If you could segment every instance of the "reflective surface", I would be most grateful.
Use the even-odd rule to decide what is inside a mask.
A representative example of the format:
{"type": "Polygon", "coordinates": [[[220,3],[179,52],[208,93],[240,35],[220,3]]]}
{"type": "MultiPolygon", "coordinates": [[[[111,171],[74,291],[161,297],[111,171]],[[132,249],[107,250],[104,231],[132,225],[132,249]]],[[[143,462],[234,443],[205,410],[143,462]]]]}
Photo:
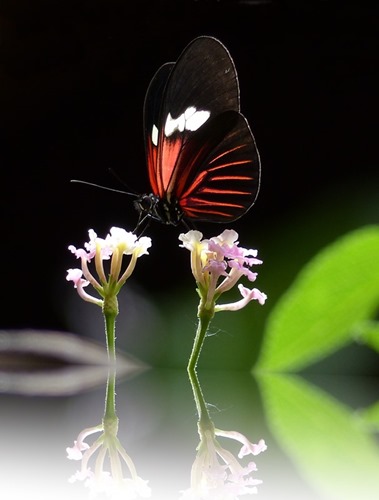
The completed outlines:
{"type": "MultiPolygon", "coordinates": [[[[323,377],[322,383],[309,382],[302,377],[199,370],[198,378],[210,418],[216,428],[239,433],[255,444],[264,439],[268,449],[252,458],[237,459],[244,467],[253,460],[258,470],[251,476],[262,481],[257,487],[258,499],[377,499],[379,495],[379,445],[374,430],[379,428],[375,416],[375,381],[363,378],[323,377]],[[353,403],[365,399],[366,408],[353,403]]],[[[40,369],[22,373],[14,370],[1,371],[1,474],[2,490],[6,499],[31,498],[45,499],[88,498],[92,489],[80,479],[70,484],[69,480],[80,468],[81,462],[67,459],[66,448],[71,447],[81,431],[101,424],[104,414],[108,370],[103,366],[97,366],[97,379],[85,387],[83,373],[94,368],[86,365],[79,376],[78,367],[40,369]],[[24,375],[37,385],[33,390],[12,382],[24,375]],[[51,386],[52,375],[62,382],[53,396],[51,386]],[[42,395],[49,386],[49,396],[42,395]]],[[[127,370],[128,363],[121,364],[116,383],[115,407],[118,419],[118,440],[139,477],[148,482],[152,499],[202,498],[198,496],[184,496],[183,491],[188,490],[191,483],[191,470],[196,458],[199,439],[197,424],[198,417],[191,383],[185,370],[127,370]]],[[[218,436],[216,441],[236,458],[241,446],[236,440],[218,436]]],[[[225,496],[232,491],[227,489],[222,493],[209,493],[207,498],[249,498],[253,495],[225,496]]],[[[112,488],[108,492],[111,498],[133,498],[124,491],[119,497],[112,488]]],[[[122,458],[123,478],[131,478],[130,470],[122,458]]],[[[93,434],[84,439],[90,447],[101,434],[93,434]]],[[[88,460],[92,470],[96,469],[95,454],[88,460]]],[[[110,462],[105,458],[103,470],[111,471],[110,462]]],[[[99,494],[94,498],[109,498],[103,494],[99,494]]],[[[147,487],[137,491],[147,494],[147,487]]]]}

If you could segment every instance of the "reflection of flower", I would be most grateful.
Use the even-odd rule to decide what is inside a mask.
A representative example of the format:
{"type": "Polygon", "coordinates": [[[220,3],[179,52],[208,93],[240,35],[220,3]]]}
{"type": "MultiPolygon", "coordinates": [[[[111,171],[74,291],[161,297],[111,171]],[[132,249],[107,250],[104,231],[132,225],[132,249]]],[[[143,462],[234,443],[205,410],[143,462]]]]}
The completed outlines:
{"type": "Polygon", "coordinates": [[[249,281],[254,282],[258,274],[250,270],[250,266],[262,264],[262,260],[257,259],[257,250],[239,247],[238,234],[233,230],[224,230],[219,236],[204,240],[201,231],[191,230],[184,234],[180,234],[179,238],[182,242],[181,246],[191,251],[191,269],[197,285],[197,291],[200,297],[200,302],[198,308],[198,314],[199,322],[192,352],[188,365],[188,371],[195,368],[208,327],[215,313],[221,311],[236,311],[243,308],[252,300],[257,300],[262,306],[268,297],[256,288],[250,289],[245,287],[241,284],[237,285],[243,298],[235,302],[221,305],[215,304],[221,295],[235,286],[242,276],[246,276],[249,281]]]}
{"type": "Polygon", "coordinates": [[[215,427],[209,415],[208,406],[205,401],[197,375],[195,370],[188,370],[189,377],[192,388],[198,415],[198,431],[200,438],[200,442],[197,448],[197,454],[191,470],[191,484],[190,488],[182,492],[181,500],[201,500],[205,499],[216,500],[238,500],[240,495],[257,493],[257,487],[262,481],[254,478],[252,474],[257,470],[256,464],[251,461],[244,466],[239,460],[249,455],[255,456],[268,449],[263,438],[257,444],[251,443],[241,432],[221,430],[215,427]],[[237,458],[233,453],[222,446],[216,437],[223,437],[237,441],[242,445],[237,458]]]}
{"type": "Polygon", "coordinates": [[[74,442],[74,446],[66,448],[68,458],[72,460],[81,460],[81,468],[68,480],[71,482],[84,481],[85,486],[89,487],[93,497],[102,492],[112,499],[121,498],[125,500],[139,498],[147,498],[151,496],[151,490],[146,481],[138,475],[134,464],[117,437],[119,420],[116,414],[115,403],[115,384],[116,374],[113,370],[108,376],[105,403],[105,411],[101,424],[81,431],[74,442]],[[100,436],[90,445],[84,441],[88,436],[101,431],[100,436]],[[98,453],[93,471],[89,465],[90,460],[96,452],[98,453]],[[108,456],[111,471],[105,471],[105,461],[108,456]],[[131,477],[124,477],[125,464],[131,477]]]}
{"type": "Polygon", "coordinates": [[[92,428],[84,429],[78,436],[72,448],[67,448],[68,458],[74,460],[81,460],[81,468],[68,481],[73,482],[78,480],[83,481],[90,490],[93,495],[104,492],[112,498],[119,496],[126,500],[139,497],[146,498],[151,496],[151,490],[146,481],[138,476],[133,462],[121,444],[117,437],[118,423],[118,419],[115,415],[113,418],[104,418],[103,423],[92,428]],[[84,440],[88,436],[97,432],[103,432],[90,447],[84,440]],[[91,458],[98,450],[98,454],[95,464],[94,472],[89,466],[89,462],[91,458]],[[130,478],[123,478],[123,472],[122,461],[125,463],[131,476],[130,478]],[[104,470],[104,463],[108,452],[110,467],[110,472],[104,470]]]}
{"type": "Polygon", "coordinates": [[[203,430],[199,420],[199,432],[201,440],[197,450],[197,455],[191,471],[191,487],[187,490],[183,491],[181,499],[193,499],[232,500],[237,499],[239,495],[257,493],[257,485],[263,481],[253,478],[252,474],[257,470],[256,463],[250,462],[244,467],[230,451],[222,447],[215,436],[226,437],[237,440],[243,445],[238,455],[239,459],[249,454],[256,455],[267,449],[264,439],[257,444],[250,443],[244,435],[235,431],[223,431],[215,428],[209,420],[203,430]]]}

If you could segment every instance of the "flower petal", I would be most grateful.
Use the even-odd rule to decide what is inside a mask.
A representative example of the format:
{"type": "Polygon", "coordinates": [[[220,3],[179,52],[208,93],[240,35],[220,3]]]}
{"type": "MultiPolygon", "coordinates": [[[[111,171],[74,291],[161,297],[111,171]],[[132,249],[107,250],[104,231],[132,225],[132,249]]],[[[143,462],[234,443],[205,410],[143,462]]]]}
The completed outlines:
{"type": "Polygon", "coordinates": [[[255,288],[251,290],[245,287],[241,284],[240,285],[239,283],[238,288],[241,294],[244,298],[249,298],[249,300],[258,300],[258,301],[261,305],[265,305],[264,304],[267,299],[267,295],[264,293],[255,288]]]}
{"type": "Polygon", "coordinates": [[[81,269],[75,268],[73,269],[68,269],[67,272],[66,280],[69,281],[73,281],[75,287],[76,289],[79,284],[83,287],[88,285],[90,283],[86,280],[82,279],[82,277],[83,273],[81,269]]]}
{"type": "Polygon", "coordinates": [[[183,242],[183,244],[179,246],[182,247],[192,251],[195,249],[196,244],[200,243],[202,239],[203,235],[200,231],[195,230],[191,230],[186,233],[181,233],[179,236],[179,240],[183,242]]]}

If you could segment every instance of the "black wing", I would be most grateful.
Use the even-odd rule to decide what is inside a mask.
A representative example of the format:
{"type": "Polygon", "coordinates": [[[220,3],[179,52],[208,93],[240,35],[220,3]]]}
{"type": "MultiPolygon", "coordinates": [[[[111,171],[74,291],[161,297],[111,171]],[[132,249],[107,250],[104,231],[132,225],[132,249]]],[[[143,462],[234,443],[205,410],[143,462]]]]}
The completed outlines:
{"type": "Polygon", "coordinates": [[[227,110],[239,111],[239,88],[235,67],[228,51],[219,41],[211,37],[199,37],[191,42],[184,50],[176,63],[169,63],[161,67],[153,78],[146,95],[144,111],[145,136],[149,177],[154,194],[169,201],[173,192],[178,178],[189,168],[195,168],[192,161],[190,166],[178,161],[182,150],[193,135],[210,120],[227,110]]]}

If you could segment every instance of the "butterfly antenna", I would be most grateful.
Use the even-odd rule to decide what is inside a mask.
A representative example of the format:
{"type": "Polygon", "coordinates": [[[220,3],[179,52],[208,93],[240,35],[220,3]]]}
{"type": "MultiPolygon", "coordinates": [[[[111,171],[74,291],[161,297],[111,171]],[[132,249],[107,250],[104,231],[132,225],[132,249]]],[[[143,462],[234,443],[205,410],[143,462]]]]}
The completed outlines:
{"type": "Polygon", "coordinates": [[[134,197],[138,197],[139,196],[135,193],[129,192],[112,188],[81,180],[73,179],[71,179],[70,182],[83,184],[98,188],[105,190],[110,191],[117,193],[129,195],[134,197]]]}

